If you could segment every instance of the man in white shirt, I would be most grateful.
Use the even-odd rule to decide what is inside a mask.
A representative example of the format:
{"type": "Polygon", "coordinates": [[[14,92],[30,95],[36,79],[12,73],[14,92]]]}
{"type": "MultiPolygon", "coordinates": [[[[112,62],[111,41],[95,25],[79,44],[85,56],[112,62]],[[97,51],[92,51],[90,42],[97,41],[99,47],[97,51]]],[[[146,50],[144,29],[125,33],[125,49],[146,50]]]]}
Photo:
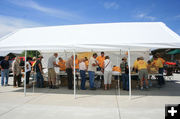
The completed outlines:
{"type": "Polygon", "coordinates": [[[87,67],[86,69],[85,59],[83,58],[80,60],[79,67],[81,79],[81,88],[82,90],[86,90],[85,86],[86,80],[86,73],[87,67]]]}
{"type": "Polygon", "coordinates": [[[58,55],[57,53],[53,53],[55,54],[49,58],[48,61],[48,74],[49,88],[55,89],[56,87],[56,75],[54,67],[58,67],[59,66],[56,62],[56,59],[58,55]]]}
{"type": "Polygon", "coordinates": [[[88,72],[89,76],[90,88],[91,90],[95,90],[96,88],[94,86],[94,80],[96,69],[98,65],[97,61],[96,60],[97,54],[95,53],[94,52],[93,57],[91,57],[89,61],[88,72]]]}

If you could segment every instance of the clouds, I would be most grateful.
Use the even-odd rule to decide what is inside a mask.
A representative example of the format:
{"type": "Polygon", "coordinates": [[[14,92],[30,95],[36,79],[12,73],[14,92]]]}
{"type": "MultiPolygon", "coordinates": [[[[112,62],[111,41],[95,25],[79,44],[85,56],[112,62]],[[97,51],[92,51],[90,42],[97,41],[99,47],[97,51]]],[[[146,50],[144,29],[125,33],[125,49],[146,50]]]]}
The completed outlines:
{"type": "Polygon", "coordinates": [[[67,20],[82,19],[80,16],[74,13],[66,11],[59,9],[52,8],[41,5],[36,2],[32,0],[27,0],[29,1],[23,0],[9,0],[10,3],[21,7],[28,8],[32,9],[47,15],[50,16],[59,18],[67,20]]]}
{"type": "Polygon", "coordinates": [[[106,2],[102,5],[104,5],[104,8],[109,9],[113,9],[117,10],[119,8],[119,4],[116,2],[106,2]]]}
{"type": "Polygon", "coordinates": [[[178,15],[177,16],[176,14],[175,19],[180,19],[180,14],[178,15]]]}
{"type": "Polygon", "coordinates": [[[5,35],[18,29],[23,28],[31,27],[44,26],[38,23],[33,22],[31,21],[18,18],[11,17],[7,16],[4,16],[0,15],[0,37],[1,37],[5,35]]]}
{"type": "Polygon", "coordinates": [[[135,15],[136,18],[146,20],[155,21],[157,18],[153,16],[149,15],[146,13],[140,13],[135,15]]]}

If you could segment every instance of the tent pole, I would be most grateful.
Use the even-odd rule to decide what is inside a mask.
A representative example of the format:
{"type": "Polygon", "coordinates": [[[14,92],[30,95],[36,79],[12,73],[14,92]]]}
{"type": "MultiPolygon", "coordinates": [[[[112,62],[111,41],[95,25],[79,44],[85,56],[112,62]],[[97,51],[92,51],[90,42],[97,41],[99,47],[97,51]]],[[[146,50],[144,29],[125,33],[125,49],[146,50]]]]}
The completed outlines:
{"type": "Polygon", "coordinates": [[[73,56],[74,60],[73,62],[74,64],[74,70],[73,68],[74,74],[74,99],[76,99],[76,82],[75,77],[76,79],[75,68],[75,50],[73,50],[73,54],[74,58],[73,56]]]}
{"type": "MultiPolygon", "coordinates": [[[[118,77],[118,84],[117,87],[119,91],[119,75],[118,77]]],[[[117,58],[117,65],[118,63],[118,56],[117,58]]]]}
{"type": "Polygon", "coordinates": [[[26,63],[27,55],[27,51],[25,49],[25,57],[24,70],[25,68],[24,73],[24,96],[26,96],[26,63]]]}
{"type": "MultiPolygon", "coordinates": [[[[118,82],[119,92],[119,96],[120,94],[120,87],[121,89],[120,84],[120,76],[119,74],[118,78],[118,82]]],[[[120,50],[120,54],[121,56],[121,48],[120,50]]],[[[119,69],[120,67],[120,63],[119,61],[119,69]]],[[[120,62],[120,60],[120,55],[119,58],[118,58],[120,62]]],[[[120,75],[121,73],[119,72],[120,75]]],[[[118,63],[118,62],[117,61],[117,63],[118,63]]]]}
{"type": "MultiPolygon", "coordinates": [[[[119,82],[119,77],[120,75],[118,75],[118,93],[120,96],[120,88],[119,84],[120,80],[119,82]]],[[[117,63],[118,65],[118,60],[119,58],[117,56],[117,63]]],[[[120,74],[120,72],[118,73],[120,74]]]]}
{"type": "Polygon", "coordinates": [[[66,50],[64,50],[65,56],[65,60],[69,59],[67,58],[67,54],[66,50]]]}
{"type": "Polygon", "coordinates": [[[130,62],[130,49],[128,49],[128,61],[129,73],[129,100],[131,100],[131,75],[130,62]]]}

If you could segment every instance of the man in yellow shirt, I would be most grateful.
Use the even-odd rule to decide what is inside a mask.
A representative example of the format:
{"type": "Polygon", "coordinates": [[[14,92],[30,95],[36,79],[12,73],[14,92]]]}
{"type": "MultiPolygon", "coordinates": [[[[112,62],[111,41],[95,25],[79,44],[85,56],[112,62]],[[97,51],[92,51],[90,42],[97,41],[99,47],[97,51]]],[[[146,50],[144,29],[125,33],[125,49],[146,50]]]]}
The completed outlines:
{"type": "Polygon", "coordinates": [[[161,88],[161,85],[165,84],[165,82],[163,76],[163,71],[164,71],[163,66],[163,62],[160,57],[159,59],[157,55],[156,55],[152,58],[154,59],[152,64],[154,64],[158,69],[160,75],[161,73],[162,76],[159,76],[158,79],[158,83],[161,88]]]}
{"type": "Polygon", "coordinates": [[[161,59],[162,65],[163,66],[159,67],[159,73],[162,74],[161,79],[162,77],[162,84],[165,84],[165,81],[163,76],[164,69],[164,65],[165,61],[158,52],[157,55],[157,56],[160,61],[161,59]]]}
{"type": "Polygon", "coordinates": [[[66,64],[65,66],[66,63],[60,56],[58,64],[60,69],[60,71],[66,71],[66,64]]]}
{"type": "Polygon", "coordinates": [[[147,68],[148,64],[145,62],[143,57],[140,57],[138,62],[137,63],[137,68],[139,73],[139,77],[141,84],[140,82],[141,90],[143,90],[143,82],[145,79],[146,85],[147,90],[149,88],[148,85],[148,72],[147,68]]]}
{"type": "Polygon", "coordinates": [[[136,61],[134,63],[133,67],[133,71],[137,73],[138,72],[137,68],[137,64],[139,60],[139,56],[136,61]]]}
{"type": "Polygon", "coordinates": [[[158,52],[156,55],[158,58],[159,59],[160,59],[164,66],[165,61],[158,52]]]}

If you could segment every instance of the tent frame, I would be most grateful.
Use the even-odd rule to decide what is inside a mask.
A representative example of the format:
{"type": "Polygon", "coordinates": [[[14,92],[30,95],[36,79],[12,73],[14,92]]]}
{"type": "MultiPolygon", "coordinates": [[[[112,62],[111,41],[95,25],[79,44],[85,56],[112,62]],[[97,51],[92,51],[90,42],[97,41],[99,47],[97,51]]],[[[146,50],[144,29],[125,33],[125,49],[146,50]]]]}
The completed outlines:
{"type": "MultiPolygon", "coordinates": [[[[74,79],[73,77],[74,81],[74,99],[78,98],[77,97],[76,92],[76,76],[75,61],[75,57],[76,51],[74,48],[73,53],[73,59],[74,59],[73,63],[74,65],[73,69],[74,79]]],[[[132,93],[130,92],[132,91],[131,88],[131,75],[130,71],[131,73],[130,64],[130,49],[128,49],[128,60],[129,74],[129,100],[131,100],[132,93]]],[[[25,67],[24,81],[24,96],[26,96],[26,70],[27,60],[26,62],[27,56],[27,50],[25,50],[25,65],[24,69],[25,67]]],[[[118,91],[120,87],[119,84],[119,76],[118,78],[118,91]]],[[[120,52],[121,54],[121,50],[119,50],[120,52]]],[[[119,90],[119,94],[120,96],[120,92],[119,90]]],[[[118,57],[117,60],[118,62],[118,57]]]]}

